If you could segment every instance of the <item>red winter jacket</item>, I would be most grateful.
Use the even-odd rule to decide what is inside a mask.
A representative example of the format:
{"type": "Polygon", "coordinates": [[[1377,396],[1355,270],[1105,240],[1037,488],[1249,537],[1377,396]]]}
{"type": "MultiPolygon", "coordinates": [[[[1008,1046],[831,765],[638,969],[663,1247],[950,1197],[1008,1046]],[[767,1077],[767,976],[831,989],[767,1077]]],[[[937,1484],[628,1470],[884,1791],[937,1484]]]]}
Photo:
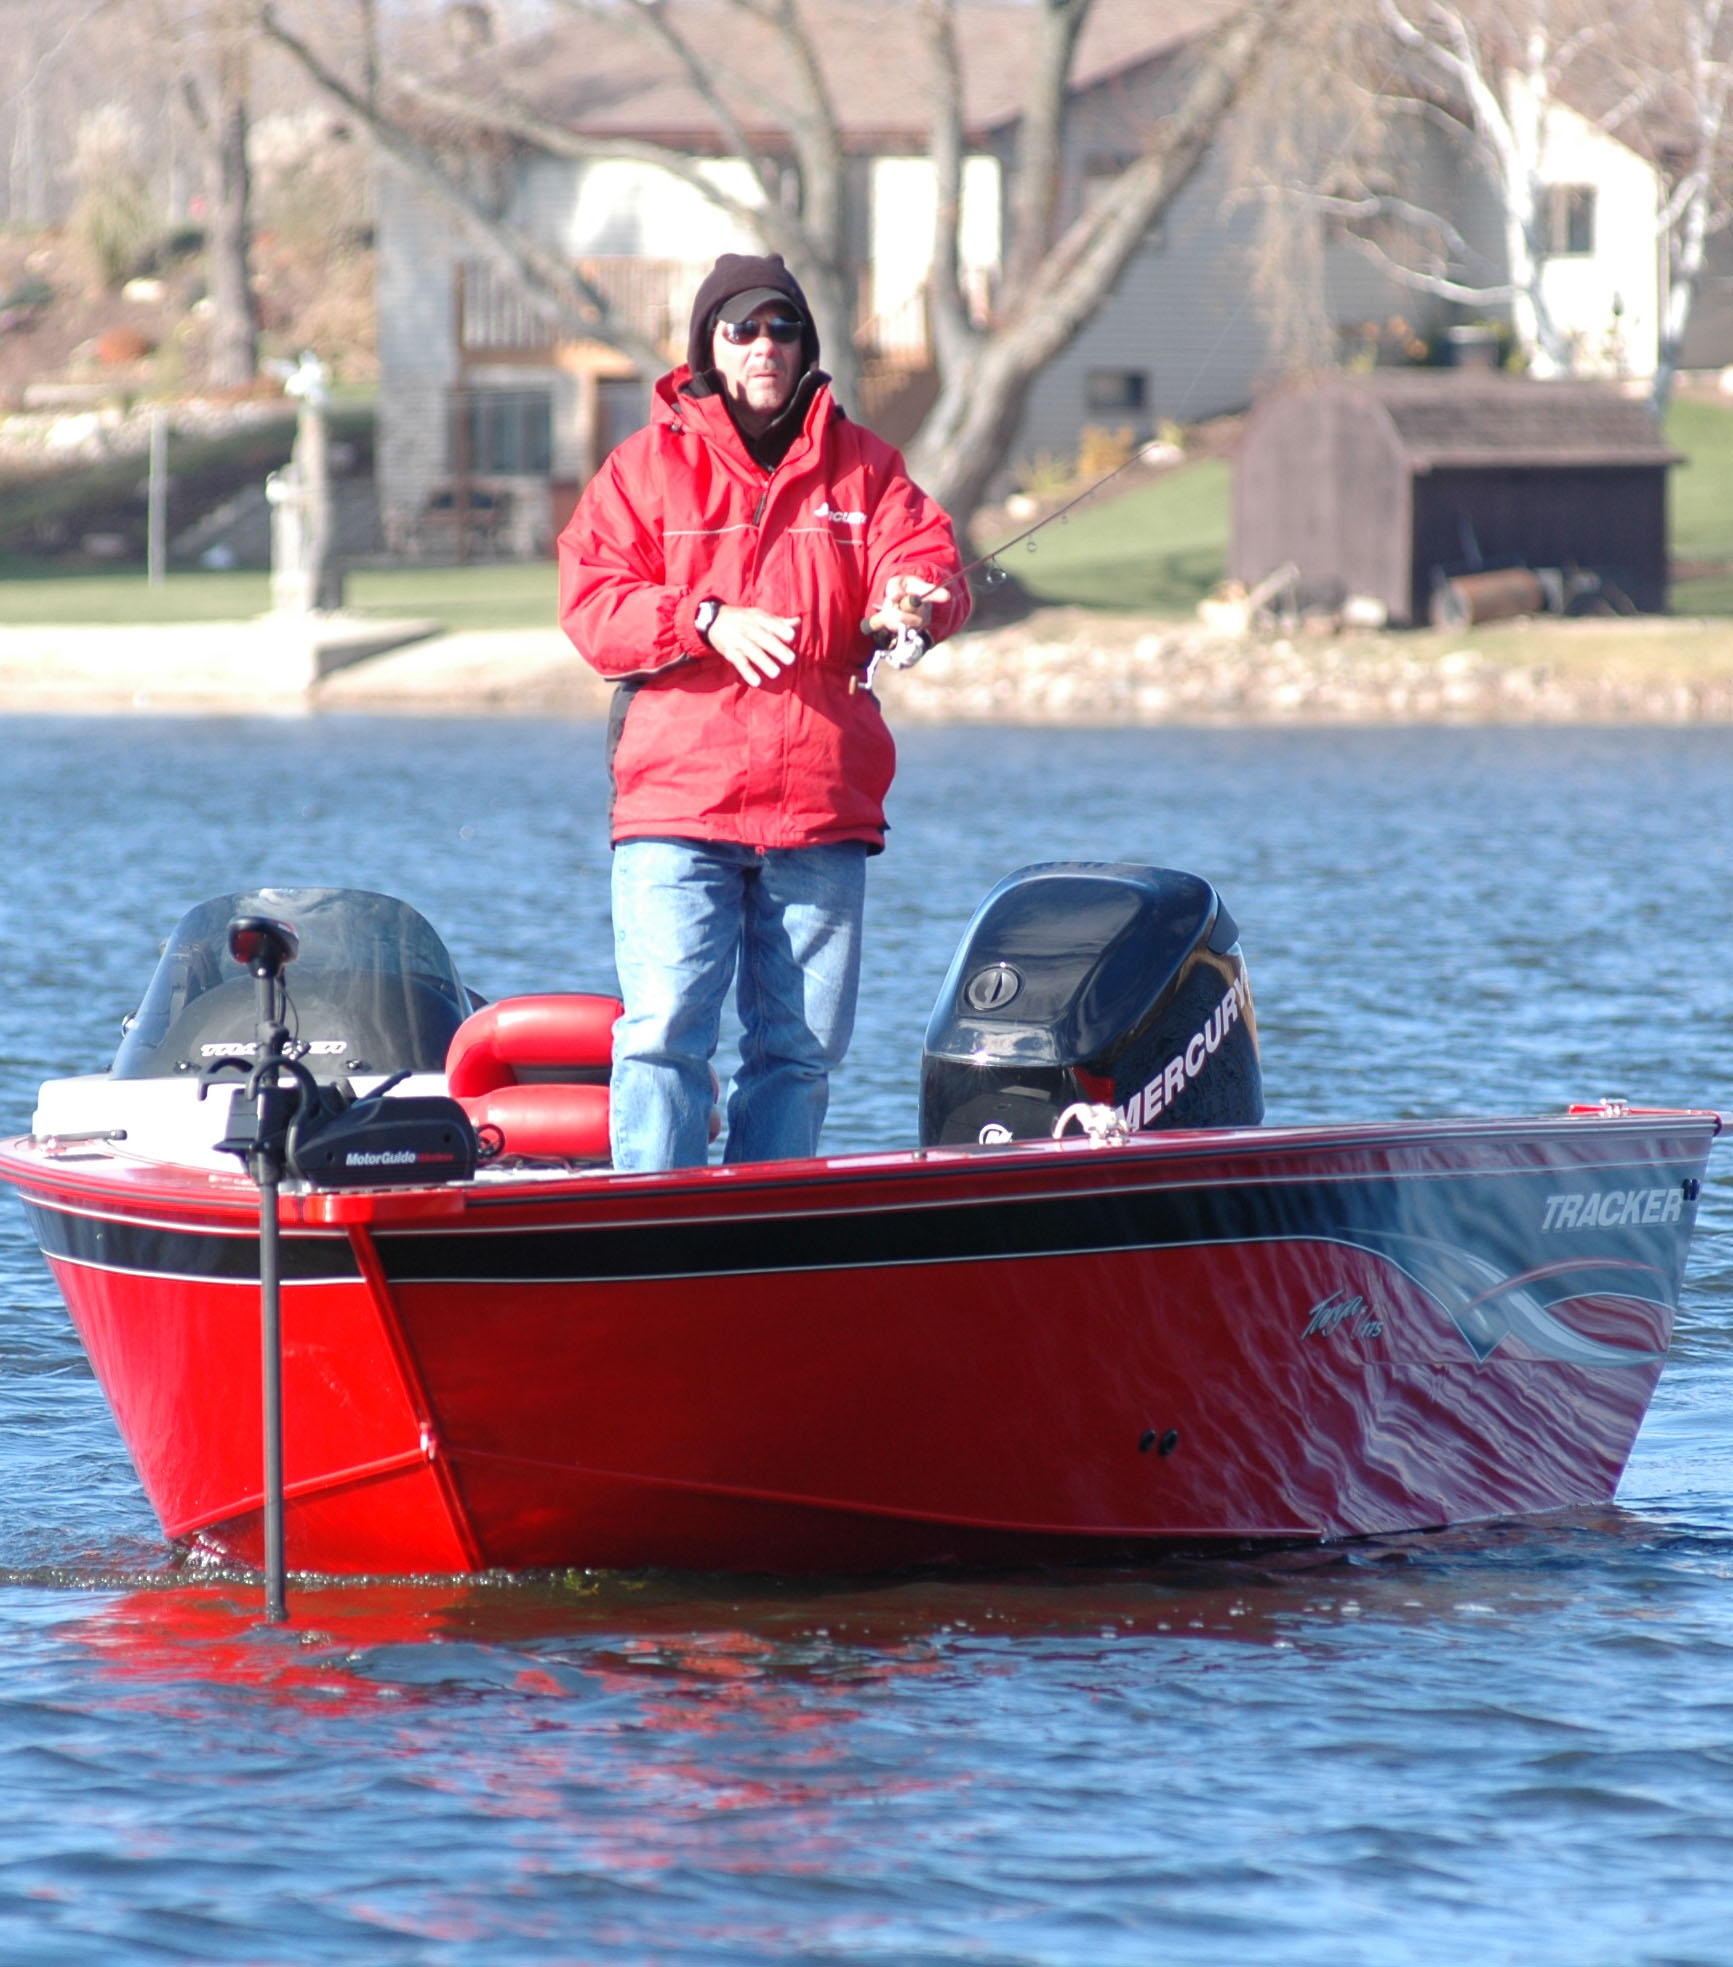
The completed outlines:
{"type": "Polygon", "coordinates": [[[614,752],[614,841],[650,836],[723,840],[769,849],[856,839],[883,846],[883,799],[894,772],[895,748],[873,694],[851,687],[873,653],[860,621],[882,601],[888,577],[903,573],[950,586],[952,599],[934,610],[934,640],[962,626],[970,607],[948,518],[911,482],[895,449],[842,414],[824,385],[782,462],[769,474],[750,457],[720,397],[679,394],[690,372],[684,365],[656,385],[653,421],[614,450],[586,489],[559,543],[562,627],[597,672],[633,685],[614,752]],[[695,609],[707,597],[798,619],[797,660],[774,679],[750,687],[696,633],[695,609]]]}

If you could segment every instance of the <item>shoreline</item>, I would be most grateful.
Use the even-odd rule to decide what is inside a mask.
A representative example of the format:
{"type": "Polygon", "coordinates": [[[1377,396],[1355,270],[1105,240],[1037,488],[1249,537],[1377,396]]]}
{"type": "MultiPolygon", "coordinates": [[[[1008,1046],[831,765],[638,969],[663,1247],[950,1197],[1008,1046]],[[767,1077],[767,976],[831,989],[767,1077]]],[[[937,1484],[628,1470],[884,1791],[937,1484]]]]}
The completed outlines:
{"type": "MultiPolygon", "coordinates": [[[[1227,637],[1196,622],[1045,607],[1016,623],[964,633],[908,672],[881,670],[876,687],[889,722],[1043,725],[1733,724],[1733,619],[1666,617],[1539,619],[1485,625],[1469,631],[1340,631],[1303,622],[1294,632],[1227,637]]],[[[439,633],[434,624],[349,621],[340,624],[261,621],[138,627],[0,626],[0,713],[20,715],[314,715],[332,712],[427,716],[605,718],[611,694],[554,627],[439,633]],[[419,638],[376,654],[395,626],[419,638]],[[337,666],[309,651],[343,643],[337,666]]]]}

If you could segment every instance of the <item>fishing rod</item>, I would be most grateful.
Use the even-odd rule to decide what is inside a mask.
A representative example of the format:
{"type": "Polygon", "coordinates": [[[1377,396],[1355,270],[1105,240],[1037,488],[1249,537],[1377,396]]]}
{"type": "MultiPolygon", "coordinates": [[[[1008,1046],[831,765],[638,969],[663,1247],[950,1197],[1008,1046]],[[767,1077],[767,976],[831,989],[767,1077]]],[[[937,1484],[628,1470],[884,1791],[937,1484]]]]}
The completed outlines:
{"type": "Polygon", "coordinates": [[[1010,577],[1008,571],[997,564],[1000,556],[1029,541],[1052,524],[1063,522],[1070,514],[1135,464],[1165,462],[1176,455],[1183,456],[1178,447],[1158,437],[1135,449],[1124,459],[1064,503],[1007,540],[963,566],[956,577],[965,578],[978,570],[983,570],[986,585],[997,585],[1010,577]]]}
{"type": "MultiPolygon", "coordinates": [[[[1128,456],[1062,504],[1009,539],[961,567],[954,579],[966,580],[969,575],[981,570],[985,586],[998,586],[1012,577],[999,563],[999,557],[1019,545],[1032,542],[1046,527],[1060,522],[1136,463],[1168,462],[1179,448],[1158,438],[1132,450],[1128,456]]],[[[894,628],[868,620],[861,625],[876,645],[859,686],[869,692],[881,661],[898,670],[910,668],[928,652],[933,641],[927,630],[909,623],[894,628]]]]}

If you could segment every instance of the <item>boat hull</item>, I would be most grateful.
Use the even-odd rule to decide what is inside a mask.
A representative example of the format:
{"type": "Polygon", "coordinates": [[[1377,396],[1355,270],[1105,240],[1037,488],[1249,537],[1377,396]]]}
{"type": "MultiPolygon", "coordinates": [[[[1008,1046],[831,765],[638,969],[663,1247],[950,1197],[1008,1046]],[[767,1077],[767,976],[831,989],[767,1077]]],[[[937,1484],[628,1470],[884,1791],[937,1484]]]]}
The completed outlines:
{"type": "MultiPolygon", "coordinates": [[[[873,1156],[659,1177],[477,1183],[460,1191],[347,1192],[283,1198],[287,1552],[294,1569],[360,1574],[573,1565],[820,1571],[1109,1555],[1133,1546],[1199,1539],[1322,1539],[1384,1533],[1606,1501],[1612,1495],[1664,1361],[1715,1117],[1701,1114],[1174,1134],[1128,1144],[873,1156]]],[[[257,1241],[245,1183],[58,1159],[18,1142],[3,1152],[164,1529],[257,1562],[261,1544],[257,1241]]]]}

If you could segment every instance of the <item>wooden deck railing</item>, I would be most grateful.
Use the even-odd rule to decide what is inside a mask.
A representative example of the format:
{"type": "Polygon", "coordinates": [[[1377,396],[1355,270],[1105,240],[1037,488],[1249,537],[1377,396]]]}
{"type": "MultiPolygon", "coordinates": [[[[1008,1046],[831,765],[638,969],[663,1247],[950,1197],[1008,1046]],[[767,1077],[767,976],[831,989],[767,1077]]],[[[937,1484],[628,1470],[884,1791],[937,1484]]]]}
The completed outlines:
{"type": "MultiPolygon", "coordinates": [[[[455,282],[456,337],[460,357],[467,362],[530,362],[549,359],[559,346],[594,337],[593,326],[577,313],[531,293],[512,275],[485,261],[466,261],[457,266],[455,282]]],[[[708,270],[708,264],[613,255],[577,261],[577,270],[606,300],[618,319],[674,357],[683,353],[692,298],[708,270]]]]}

